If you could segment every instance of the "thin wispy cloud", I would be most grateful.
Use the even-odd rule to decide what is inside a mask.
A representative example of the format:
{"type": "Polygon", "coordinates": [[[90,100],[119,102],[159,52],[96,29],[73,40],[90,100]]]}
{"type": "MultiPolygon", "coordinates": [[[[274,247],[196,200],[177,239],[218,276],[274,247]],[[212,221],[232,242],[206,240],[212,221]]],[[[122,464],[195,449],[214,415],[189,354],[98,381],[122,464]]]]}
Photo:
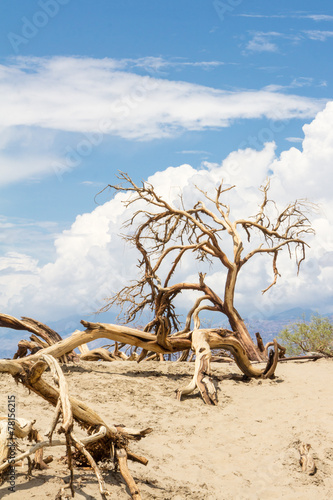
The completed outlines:
{"type": "Polygon", "coordinates": [[[261,14],[249,14],[243,13],[241,14],[237,14],[237,17],[257,18],[261,18],[274,19],[274,18],[281,19],[295,18],[298,19],[310,19],[316,21],[333,21],[333,17],[332,15],[320,14],[300,14],[296,13],[294,14],[267,14],[269,15],[261,14]]]}
{"type": "Polygon", "coordinates": [[[246,44],[244,53],[273,52],[279,52],[280,48],[278,44],[278,40],[285,41],[283,40],[294,43],[299,43],[306,40],[320,41],[324,42],[333,36],[333,31],[315,30],[305,30],[295,33],[269,32],[250,32],[251,38],[246,44]]]}
{"type": "Polygon", "coordinates": [[[189,155],[187,154],[194,155],[211,155],[211,153],[207,151],[203,150],[184,150],[176,152],[179,154],[184,154],[189,155]]]}
{"type": "Polygon", "coordinates": [[[276,36],[276,34],[266,33],[256,33],[250,41],[246,44],[246,50],[250,52],[277,52],[278,48],[277,44],[270,41],[270,37],[276,36]]]}
{"type": "Polygon", "coordinates": [[[149,74],[158,74],[174,68],[179,69],[191,67],[206,70],[210,70],[225,65],[226,63],[222,61],[189,61],[182,58],[177,58],[167,59],[162,57],[146,56],[148,57],[136,58],[127,58],[119,60],[115,63],[115,67],[120,70],[130,70],[141,69],[145,71],[149,74]]]}
{"type": "Polygon", "coordinates": [[[284,33],[272,31],[268,32],[263,32],[250,32],[252,37],[247,43],[245,49],[246,52],[278,52],[279,50],[277,43],[278,40],[288,40],[288,42],[298,42],[302,37],[298,34],[294,34],[284,33]]]}
{"type": "MultiPolygon", "coordinates": [[[[149,74],[145,76],[118,69],[123,64],[123,60],[61,57],[47,58],[17,58],[10,64],[0,66],[0,104],[2,112],[0,118],[0,162],[5,168],[0,169],[0,185],[51,172],[55,162],[59,162],[61,151],[55,145],[59,133],[83,134],[82,139],[87,142],[90,149],[96,138],[90,134],[97,134],[100,141],[110,136],[139,141],[174,137],[185,131],[197,131],[230,126],[235,120],[261,118],[280,120],[296,118],[312,118],[325,105],[326,101],[268,90],[229,91],[181,81],[170,80],[149,74]]],[[[88,153],[82,151],[83,156],[88,153]]]]}
{"type": "Polygon", "coordinates": [[[296,143],[300,143],[304,140],[302,138],[298,137],[286,137],[285,140],[289,142],[296,143]]]}
{"type": "Polygon", "coordinates": [[[265,87],[264,88],[265,90],[275,92],[284,91],[282,90],[300,88],[314,86],[323,86],[323,82],[317,83],[314,78],[310,77],[298,77],[300,78],[295,78],[287,85],[282,85],[272,84],[265,87]]]}
{"type": "Polygon", "coordinates": [[[312,40],[324,42],[329,38],[333,37],[333,31],[329,31],[311,30],[306,30],[308,31],[304,31],[304,33],[308,38],[312,40]]]}

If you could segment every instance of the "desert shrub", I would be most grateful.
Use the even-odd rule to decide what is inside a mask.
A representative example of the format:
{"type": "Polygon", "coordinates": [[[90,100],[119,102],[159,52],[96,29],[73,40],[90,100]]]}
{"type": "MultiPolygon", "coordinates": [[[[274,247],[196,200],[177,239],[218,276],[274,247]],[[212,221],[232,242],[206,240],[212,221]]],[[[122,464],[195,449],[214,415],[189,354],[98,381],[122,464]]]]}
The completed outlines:
{"type": "Polygon", "coordinates": [[[333,356],[333,325],[328,318],[317,314],[312,316],[310,322],[302,321],[298,321],[289,325],[282,330],[279,335],[278,340],[286,349],[287,355],[298,355],[310,352],[318,352],[329,356],[333,356]]]}

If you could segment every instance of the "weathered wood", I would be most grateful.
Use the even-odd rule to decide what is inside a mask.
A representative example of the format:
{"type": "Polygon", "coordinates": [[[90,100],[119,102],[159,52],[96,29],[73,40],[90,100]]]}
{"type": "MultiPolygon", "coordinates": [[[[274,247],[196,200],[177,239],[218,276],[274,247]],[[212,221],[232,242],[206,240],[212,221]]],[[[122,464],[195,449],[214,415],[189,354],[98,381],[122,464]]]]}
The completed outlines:
{"type": "MultiPolygon", "coordinates": [[[[9,458],[11,459],[8,463],[7,459],[10,453],[11,441],[11,437],[15,438],[22,439],[29,436],[32,432],[35,421],[28,420],[21,418],[9,418],[6,416],[0,416],[0,472],[5,469],[11,465],[13,459],[14,461],[14,456],[9,458]],[[5,462],[6,466],[1,466],[5,462]]],[[[16,460],[20,461],[21,459],[16,460]]]]}
{"type": "MultiPolygon", "coordinates": [[[[279,352],[279,358],[281,359],[285,358],[286,348],[282,346],[278,343],[276,345],[279,352]]],[[[271,341],[266,344],[264,348],[265,355],[267,356],[268,352],[268,348],[274,345],[274,340],[273,342],[271,341]]]]}
{"type": "Polygon", "coordinates": [[[188,350],[184,350],[181,354],[177,361],[178,362],[185,362],[188,358],[190,351],[190,349],[186,349],[188,350]]]}
{"type": "MultiPolygon", "coordinates": [[[[61,336],[56,332],[52,329],[46,325],[36,320],[27,317],[23,317],[19,320],[12,316],[0,313],[0,327],[4,327],[13,329],[18,330],[25,330],[31,332],[37,336],[42,338],[47,345],[51,346],[58,342],[62,340],[61,336]]],[[[78,356],[73,352],[67,352],[64,356],[64,361],[71,360],[75,360],[78,356]]]]}
{"type": "Polygon", "coordinates": [[[318,354],[309,355],[291,356],[292,357],[279,358],[279,362],[296,361],[309,360],[315,361],[319,359],[321,359],[327,357],[323,354],[318,353],[318,354]]]}
{"type": "Polygon", "coordinates": [[[235,186],[224,187],[223,180],[210,194],[196,186],[201,194],[194,205],[186,206],[182,199],[180,203],[173,203],[166,199],[147,181],[138,186],[128,174],[121,172],[119,177],[122,181],[120,185],[108,185],[117,192],[128,193],[128,198],[123,202],[125,207],[131,207],[131,216],[123,226],[130,229],[125,238],[139,251],[139,277],[110,298],[102,311],[108,310],[115,305],[125,311],[124,320],[128,324],[136,320],[141,313],[149,309],[154,316],[145,327],[145,331],[155,330],[159,337],[158,344],[166,349],[171,350],[168,344],[170,338],[157,329],[163,319],[169,330],[181,329],[174,300],[182,292],[190,290],[196,292],[194,304],[188,312],[183,332],[189,331],[195,311],[208,310],[217,312],[226,316],[235,336],[245,350],[247,357],[253,361],[267,361],[262,344],[258,348],[254,343],[244,321],[235,306],[236,285],[240,272],[248,261],[258,254],[268,255],[272,259],[273,280],[261,293],[266,292],[275,285],[279,276],[277,261],[283,249],[295,248],[295,254],[298,270],[305,257],[305,251],[308,245],[303,238],[314,232],[307,214],[316,206],[304,200],[296,200],[281,210],[272,211],[269,194],[270,184],[269,180],[259,188],[262,194],[262,201],[255,216],[236,219],[231,217],[231,208],[224,199],[225,193],[235,188],[235,186]],[[186,257],[191,255],[203,262],[215,262],[224,269],[224,279],[219,282],[220,290],[214,290],[205,283],[205,274],[199,271],[199,282],[173,282],[177,270],[186,257]],[[233,251],[229,251],[224,239],[217,236],[224,232],[230,240],[233,251]],[[261,242],[257,247],[253,245],[253,233],[261,235],[261,242]],[[245,246],[243,241],[244,231],[248,240],[245,246]]]}
{"type": "MultiPolygon", "coordinates": [[[[22,461],[24,459],[42,449],[51,447],[66,446],[66,439],[58,439],[50,441],[40,441],[30,447],[29,449],[13,458],[13,463],[17,463],[22,461]]],[[[98,432],[90,436],[84,438],[83,437],[81,441],[84,446],[86,446],[99,440],[106,436],[106,428],[102,426],[98,432]]],[[[0,473],[4,471],[5,469],[9,467],[10,463],[8,461],[4,463],[1,463],[0,468],[0,473]]]]}
{"type": "Polygon", "coordinates": [[[89,361],[96,361],[101,360],[110,362],[116,360],[115,356],[111,352],[106,349],[102,348],[97,348],[95,349],[82,354],[80,354],[80,360],[89,361]]]}
{"type": "MultiPolygon", "coordinates": [[[[35,341],[29,341],[24,339],[18,342],[18,348],[16,353],[14,354],[13,359],[22,358],[26,356],[29,350],[32,353],[30,354],[34,354],[43,348],[35,341]]],[[[47,343],[46,346],[48,345],[47,343]]]]}
{"type": "Polygon", "coordinates": [[[265,347],[263,341],[263,340],[259,332],[256,332],[255,334],[257,342],[257,344],[259,351],[263,353],[265,351],[265,347]]]}
{"type": "MultiPolygon", "coordinates": [[[[17,361],[19,365],[15,365],[15,369],[22,363],[28,361],[38,361],[42,354],[51,355],[56,358],[63,356],[79,346],[101,338],[105,338],[143,348],[143,354],[152,351],[160,355],[173,353],[190,349],[193,344],[193,336],[197,336],[205,340],[209,349],[221,349],[228,350],[232,355],[241,371],[248,377],[259,377],[268,378],[273,376],[278,362],[278,351],[276,339],[273,343],[275,353],[269,357],[266,368],[262,369],[252,365],[243,346],[235,337],[233,332],[225,329],[198,329],[188,332],[180,332],[170,336],[168,340],[169,350],[159,344],[156,335],[122,325],[117,325],[87,322],[82,320],[81,322],[87,329],[82,332],[77,330],[69,337],[32,355],[17,361]]],[[[196,363],[195,386],[196,386],[199,372],[204,373],[208,358],[206,356],[200,369],[196,363]]],[[[200,377],[201,389],[205,392],[202,384],[209,384],[209,378],[200,377]]],[[[0,372],[6,369],[3,364],[5,360],[0,361],[0,372]]],[[[36,390],[36,383],[32,390],[36,390]]],[[[187,393],[182,390],[182,394],[187,393]]]]}
{"type": "Polygon", "coordinates": [[[131,496],[133,500],[141,500],[141,496],[138,488],[135,482],[128,469],[127,460],[127,454],[125,449],[116,449],[116,456],[121,474],[123,477],[130,491],[131,496]]]}
{"type": "MultiPolygon", "coordinates": [[[[130,489],[132,494],[132,498],[141,499],[136,486],[128,470],[127,463],[127,454],[126,450],[129,439],[140,440],[153,430],[151,428],[140,431],[118,425],[114,426],[107,425],[96,413],[81,402],[70,397],[66,380],[58,362],[49,354],[45,354],[45,350],[35,362],[25,360],[12,360],[6,363],[0,363],[0,371],[6,371],[12,374],[25,386],[51,403],[57,409],[49,433],[49,441],[42,443],[38,443],[23,456],[19,455],[18,460],[29,456],[32,452],[36,454],[35,462],[41,468],[47,467],[42,457],[43,448],[52,444],[52,434],[59,420],[60,411],[63,417],[58,432],[65,432],[64,440],[66,447],[68,467],[70,471],[70,482],[69,487],[74,497],[74,479],[72,453],[71,447],[73,446],[82,454],[92,467],[96,475],[102,496],[108,494],[102,475],[93,456],[95,452],[99,460],[112,458],[109,451],[114,448],[119,465],[119,469],[130,489]],[[89,450],[85,447],[84,443],[77,438],[73,431],[73,423],[74,419],[85,429],[89,432],[103,428],[103,435],[98,436],[101,441],[95,449],[93,441],[89,441],[89,450]],[[52,387],[43,380],[42,375],[48,365],[58,388],[52,387]]],[[[9,467],[7,437],[8,432],[6,419],[0,419],[0,471],[9,467]]],[[[21,437],[28,436],[36,441],[41,441],[41,437],[36,430],[32,429],[33,422],[22,425],[17,419],[13,428],[16,436],[21,437]]],[[[129,454],[128,458],[146,465],[148,461],[143,457],[133,454],[129,454]]]]}
{"type": "Polygon", "coordinates": [[[71,432],[71,437],[73,441],[73,443],[75,447],[79,452],[85,456],[94,471],[98,481],[99,487],[100,492],[102,496],[108,495],[108,493],[104,480],[95,460],[94,459],[82,442],[75,436],[73,432],[71,432]]]}
{"type": "Polygon", "coordinates": [[[216,389],[210,377],[210,366],[211,352],[209,344],[207,341],[208,334],[200,330],[195,330],[192,335],[192,348],[195,352],[196,357],[195,364],[195,372],[192,380],[186,387],[177,390],[177,400],[181,400],[182,395],[187,395],[194,391],[196,387],[198,387],[205,403],[210,405],[212,404],[216,405],[217,403],[216,389]]]}
{"type": "Polygon", "coordinates": [[[300,464],[302,467],[302,471],[310,475],[314,475],[316,473],[317,469],[313,458],[310,449],[311,449],[311,445],[309,444],[301,443],[299,447],[300,459],[300,464]]]}

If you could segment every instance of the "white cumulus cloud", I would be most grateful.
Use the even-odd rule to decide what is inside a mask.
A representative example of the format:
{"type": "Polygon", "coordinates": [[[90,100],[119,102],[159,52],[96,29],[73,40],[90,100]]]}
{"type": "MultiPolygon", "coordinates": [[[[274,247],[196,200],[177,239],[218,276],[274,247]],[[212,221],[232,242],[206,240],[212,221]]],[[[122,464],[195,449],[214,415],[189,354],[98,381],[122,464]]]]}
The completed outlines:
{"type": "MultiPolygon", "coordinates": [[[[288,251],[281,255],[279,269],[282,275],[277,285],[262,297],[260,291],[268,285],[272,277],[271,262],[263,256],[259,256],[244,267],[240,273],[236,299],[239,310],[245,316],[270,314],[280,307],[285,308],[300,305],[317,308],[322,312],[332,312],[333,244],[333,205],[331,193],[333,154],[333,101],[308,125],[304,126],[304,139],[301,151],[293,147],[276,156],[274,143],[267,143],[260,152],[249,148],[232,152],[221,164],[204,163],[198,170],[187,164],[157,172],[148,179],[158,191],[174,203],[179,203],[179,194],[183,195],[184,203],[190,205],[198,196],[193,184],[205,190],[212,190],[223,176],[227,185],[236,183],[237,189],[229,192],[227,200],[232,204],[232,212],[236,217],[253,215],[260,200],[258,189],[267,176],[271,176],[271,196],[282,206],[298,198],[306,198],[320,204],[312,218],[317,234],[309,239],[308,257],[301,270],[300,276],[296,276],[296,266],[289,258],[288,251]]],[[[136,259],[138,254],[120,238],[122,223],[131,216],[132,208],[124,208],[125,194],[118,194],[113,198],[89,213],[79,215],[70,229],[63,232],[55,241],[56,256],[54,261],[42,266],[29,256],[21,254],[4,256],[0,261],[2,289],[2,301],[8,313],[29,315],[47,321],[75,313],[84,314],[94,311],[103,305],[103,298],[118,290],[137,276],[136,259]]],[[[180,274],[182,279],[195,276],[199,268],[197,263],[185,261],[180,274]]],[[[221,293],[221,269],[211,269],[209,283],[221,293]]],[[[188,304],[187,299],[183,297],[180,304],[188,304]]]]}

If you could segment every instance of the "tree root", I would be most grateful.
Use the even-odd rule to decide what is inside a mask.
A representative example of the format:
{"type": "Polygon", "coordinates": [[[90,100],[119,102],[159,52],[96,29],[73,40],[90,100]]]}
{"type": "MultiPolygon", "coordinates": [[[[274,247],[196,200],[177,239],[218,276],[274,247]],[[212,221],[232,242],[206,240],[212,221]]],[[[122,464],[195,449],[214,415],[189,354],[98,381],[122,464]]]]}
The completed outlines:
{"type": "MultiPolygon", "coordinates": [[[[268,362],[265,369],[257,368],[251,363],[242,344],[235,338],[235,334],[229,330],[212,328],[206,329],[195,328],[193,331],[179,332],[168,337],[168,342],[160,346],[156,335],[151,333],[121,325],[88,322],[81,321],[86,330],[82,332],[77,330],[71,336],[32,355],[17,361],[16,369],[19,374],[21,364],[30,361],[38,361],[43,354],[51,355],[55,358],[60,358],[80,346],[100,338],[107,338],[123,344],[127,344],[144,349],[138,358],[138,362],[146,356],[148,352],[155,352],[162,360],[164,354],[170,354],[181,351],[185,351],[197,345],[196,356],[195,375],[190,387],[185,388],[178,391],[178,399],[183,395],[188,394],[198,386],[205,402],[211,401],[212,404],[216,404],[216,392],[209,375],[209,368],[211,357],[211,349],[222,349],[230,352],[239,368],[247,377],[262,378],[269,378],[273,377],[279,358],[279,351],[277,341],[273,340],[274,354],[269,355],[268,362]],[[193,389],[189,390],[194,385],[193,389]]],[[[6,368],[7,360],[0,360],[0,371],[8,371],[6,368]]],[[[38,384],[30,388],[36,392],[38,384]]],[[[53,394],[54,405],[55,407],[57,397],[53,394]]],[[[15,322],[20,320],[6,316],[15,322]]],[[[0,327],[3,317],[0,313],[0,327]]],[[[12,365],[11,370],[15,370],[12,365]]]]}
{"type": "MultiPolygon", "coordinates": [[[[128,470],[127,463],[128,458],[146,465],[148,461],[145,457],[141,457],[127,451],[129,440],[140,440],[153,430],[147,429],[140,431],[118,425],[112,426],[106,424],[101,417],[83,403],[69,396],[68,386],[63,373],[57,360],[44,351],[35,362],[25,360],[6,360],[0,361],[0,371],[10,373],[15,379],[56,407],[48,435],[48,441],[43,441],[40,435],[33,427],[34,422],[16,419],[12,427],[16,437],[33,439],[38,442],[23,453],[15,457],[14,464],[35,453],[35,462],[45,466],[42,457],[44,447],[66,445],[67,462],[71,477],[69,488],[74,496],[73,466],[84,459],[88,462],[94,471],[98,481],[100,493],[104,497],[108,492],[97,462],[113,460],[117,465],[119,460],[117,451],[121,452],[119,456],[123,459],[119,469],[132,493],[135,489],[135,496],[131,496],[137,500],[141,498],[136,485],[128,470]],[[90,435],[80,441],[76,436],[73,430],[75,421],[90,435]],[[48,365],[57,388],[50,385],[43,380],[42,376],[48,365]],[[64,439],[52,440],[52,435],[58,424],[61,416],[61,422],[58,428],[58,433],[65,433],[64,439]],[[72,447],[76,448],[78,455],[72,453],[72,447]],[[81,458],[76,461],[77,456],[81,458]]],[[[4,418],[0,420],[0,473],[6,470],[13,463],[12,456],[9,460],[9,447],[7,437],[8,419],[4,418]]],[[[66,494],[61,493],[62,498],[66,494]]]]}
{"type": "Polygon", "coordinates": [[[178,400],[181,400],[182,395],[187,395],[191,393],[198,387],[205,403],[211,405],[216,405],[217,403],[216,389],[212,381],[210,374],[210,360],[212,355],[211,352],[210,347],[207,341],[207,335],[198,329],[197,331],[193,331],[192,338],[192,348],[195,352],[196,356],[195,365],[195,372],[193,378],[187,387],[185,387],[176,391],[178,400]]]}

